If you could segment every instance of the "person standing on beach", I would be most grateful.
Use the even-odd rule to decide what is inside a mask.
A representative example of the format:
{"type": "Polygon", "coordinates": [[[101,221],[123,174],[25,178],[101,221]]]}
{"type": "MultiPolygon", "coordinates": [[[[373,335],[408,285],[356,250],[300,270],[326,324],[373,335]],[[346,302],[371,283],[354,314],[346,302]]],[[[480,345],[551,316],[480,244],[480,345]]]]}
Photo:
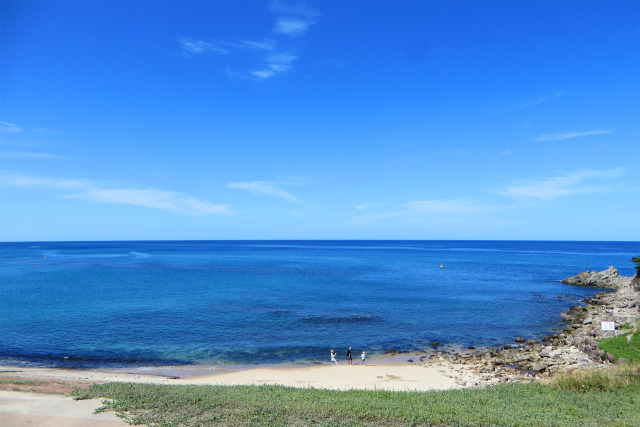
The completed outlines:
{"type": "Polygon", "coordinates": [[[333,349],[332,348],[330,352],[331,358],[331,362],[335,364],[335,365],[339,365],[338,364],[335,358],[335,353],[333,349]]]}
{"type": "Polygon", "coordinates": [[[365,365],[365,361],[366,357],[365,352],[364,350],[361,355],[361,361],[362,359],[361,365],[365,365]]]}
{"type": "Polygon", "coordinates": [[[349,365],[352,365],[352,353],[351,349],[353,348],[349,347],[347,351],[348,361],[349,361],[349,365]]]}

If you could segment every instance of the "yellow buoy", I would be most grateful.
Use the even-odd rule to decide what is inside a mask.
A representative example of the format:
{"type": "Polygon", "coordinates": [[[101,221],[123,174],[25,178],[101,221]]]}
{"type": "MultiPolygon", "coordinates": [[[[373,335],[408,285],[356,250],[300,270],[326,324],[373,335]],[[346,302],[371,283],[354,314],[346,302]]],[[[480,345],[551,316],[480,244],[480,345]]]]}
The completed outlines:
{"type": "Polygon", "coordinates": [[[441,263],[440,268],[443,268],[443,265],[441,263]]]}

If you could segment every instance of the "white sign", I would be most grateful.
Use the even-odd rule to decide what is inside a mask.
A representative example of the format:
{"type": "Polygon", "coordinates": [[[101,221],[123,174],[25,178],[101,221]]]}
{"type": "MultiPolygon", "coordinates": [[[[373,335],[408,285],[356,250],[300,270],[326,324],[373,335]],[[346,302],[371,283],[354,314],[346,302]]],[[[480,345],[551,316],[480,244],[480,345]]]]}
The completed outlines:
{"type": "Polygon", "coordinates": [[[602,331],[615,331],[615,322],[602,322],[602,331]]]}

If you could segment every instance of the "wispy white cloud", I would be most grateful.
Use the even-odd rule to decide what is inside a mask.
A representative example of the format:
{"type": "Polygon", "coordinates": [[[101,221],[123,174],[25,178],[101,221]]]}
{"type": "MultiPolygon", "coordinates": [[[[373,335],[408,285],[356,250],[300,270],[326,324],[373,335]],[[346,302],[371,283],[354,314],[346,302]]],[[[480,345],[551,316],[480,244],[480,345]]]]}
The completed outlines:
{"type": "Polygon", "coordinates": [[[26,175],[4,171],[0,171],[0,184],[9,186],[28,187],[42,187],[64,189],[76,189],[89,188],[93,185],[91,181],[80,179],[42,177],[40,176],[26,175]]]}
{"type": "Polygon", "coordinates": [[[2,121],[0,121],[0,132],[14,133],[18,133],[22,132],[22,129],[15,124],[2,121]]]}
{"type": "Polygon", "coordinates": [[[594,184],[588,184],[587,181],[600,180],[609,180],[621,176],[624,172],[624,167],[610,170],[599,170],[587,169],[564,173],[558,176],[516,182],[500,192],[501,195],[518,199],[528,199],[551,200],[561,197],[570,196],[587,193],[605,192],[611,190],[610,186],[598,183],[594,184]]]}
{"type": "Polygon", "coordinates": [[[124,204],[171,211],[187,215],[216,214],[232,214],[227,205],[213,204],[183,193],[163,190],[129,188],[120,184],[111,182],[95,181],[84,179],[72,179],[32,176],[0,171],[0,184],[8,186],[29,187],[39,187],[59,190],[65,193],[60,197],[87,200],[102,203],[124,204]]]}
{"type": "Polygon", "coordinates": [[[114,188],[85,188],[81,193],[66,195],[65,197],[69,198],[89,200],[102,203],[112,203],[133,205],[176,212],[189,215],[197,215],[205,213],[214,214],[229,214],[231,213],[226,205],[215,205],[182,193],[162,190],[144,189],[114,188]]]}
{"type": "Polygon", "coordinates": [[[245,40],[241,42],[241,43],[237,45],[240,48],[250,49],[260,51],[273,51],[276,47],[276,42],[272,40],[268,39],[261,41],[253,41],[245,40]]]}
{"type": "Polygon", "coordinates": [[[318,10],[312,7],[305,1],[287,1],[275,0],[270,3],[271,10],[277,17],[274,31],[293,36],[298,36],[304,33],[309,27],[315,23],[320,14],[318,10]]]}
{"type": "Polygon", "coordinates": [[[32,159],[66,159],[66,157],[45,153],[23,152],[18,152],[0,151],[0,158],[9,158],[32,159]]]}
{"type": "Polygon", "coordinates": [[[303,20],[295,18],[279,18],[276,23],[274,30],[276,33],[280,33],[285,34],[291,36],[301,36],[305,34],[313,23],[312,21],[307,20],[303,20]]]}
{"type": "Polygon", "coordinates": [[[560,91],[555,91],[553,94],[540,96],[533,100],[522,104],[517,108],[519,109],[523,109],[527,108],[531,106],[538,105],[552,100],[560,97],[564,95],[565,91],[559,90],[560,91]]]}
{"type": "Polygon", "coordinates": [[[254,51],[271,51],[275,49],[276,45],[275,41],[269,39],[257,41],[245,40],[238,42],[234,42],[215,40],[202,40],[183,37],[178,40],[182,51],[190,55],[212,54],[227,55],[241,50],[254,51]]]}
{"type": "Polygon", "coordinates": [[[269,78],[281,73],[288,71],[292,68],[292,63],[298,58],[293,55],[279,54],[281,55],[274,55],[270,56],[267,60],[267,67],[261,70],[250,71],[249,74],[260,79],[269,78]]]}
{"type": "Polygon", "coordinates": [[[563,133],[551,134],[545,134],[533,139],[533,141],[557,141],[586,136],[606,134],[611,134],[615,132],[611,130],[594,130],[596,131],[576,132],[563,133]]]}
{"type": "MultiPolygon", "coordinates": [[[[243,78],[257,81],[272,78],[291,70],[294,62],[298,57],[295,53],[300,46],[292,43],[292,40],[304,37],[320,14],[304,2],[282,1],[273,1],[268,5],[275,17],[275,21],[272,32],[269,37],[259,41],[253,40],[232,41],[218,40],[204,40],[185,37],[179,39],[181,51],[187,56],[207,54],[227,55],[228,59],[240,56],[254,55],[248,62],[254,61],[255,66],[247,68],[242,66],[243,71],[239,71],[237,67],[225,65],[225,73],[232,78],[243,78]]],[[[241,62],[246,63],[248,58],[243,58],[241,62]]]]}
{"type": "MultiPolygon", "coordinates": [[[[438,220],[443,219],[464,218],[484,212],[488,212],[497,209],[497,207],[482,204],[476,201],[462,198],[463,199],[448,199],[418,200],[405,203],[393,211],[365,214],[355,218],[355,222],[360,223],[369,223],[396,218],[402,220],[420,221],[430,219],[438,220]]],[[[369,207],[369,204],[361,205],[364,209],[369,207]]]]}
{"type": "Polygon", "coordinates": [[[227,187],[245,190],[255,194],[259,194],[279,197],[282,198],[293,201],[297,201],[298,199],[280,186],[293,185],[299,186],[303,184],[295,182],[288,182],[284,181],[280,182],[276,181],[275,182],[259,181],[252,181],[250,182],[234,182],[227,184],[227,187]]]}
{"type": "Polygon", "coordinates": [[[216,42],[200,40],[188,38],[180,38],[179,41],[182,50],[189,54],[201,54],[210,53],[221,54],[225,54],[229,53],[229,49],[222,46],[216,42]]]}

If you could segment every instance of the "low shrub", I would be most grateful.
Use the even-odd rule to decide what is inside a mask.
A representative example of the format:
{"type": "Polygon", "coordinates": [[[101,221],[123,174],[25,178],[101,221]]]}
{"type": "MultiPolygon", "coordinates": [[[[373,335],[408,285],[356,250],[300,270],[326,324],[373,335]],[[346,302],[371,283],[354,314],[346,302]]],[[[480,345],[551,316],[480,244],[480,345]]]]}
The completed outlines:
{"type": "Polygon", "coordinates": [[[547,383],[551,388],[558,390],[564,390],[576,392],[585,392],[596,391],[600,392],[625,391],[640,391],[640,371],[637,366],[631,365],[618,365],[608,368],[598,368],[581,370],[577,370],[570,373],[559,374],[551,378],[547,383]]]}
{"type": "Polygon", "coordinates": [[[114,411],[131,423],[164,426],[281,426],[288,425],[375,426],[562,426],[599,427],[605,425],[634,426],[640,418],[640,392],[629,392],[625,390],[640,390],[636,384],[632,386],[607,382],[601,378],[589,381],[593,384],[580,391],[559,387],[554,388],[537,383],[521,384],[506,384],[477,389],[419,392],[400,392],[355,390],[345,391],[304,389],[276,386],[192,386],[113,383],[92,385],[88,392],[79,392],[82,398],[105,398],[103,410],[114,411]],[[611,391],[594,391],[606,387],[611,391]]]}

